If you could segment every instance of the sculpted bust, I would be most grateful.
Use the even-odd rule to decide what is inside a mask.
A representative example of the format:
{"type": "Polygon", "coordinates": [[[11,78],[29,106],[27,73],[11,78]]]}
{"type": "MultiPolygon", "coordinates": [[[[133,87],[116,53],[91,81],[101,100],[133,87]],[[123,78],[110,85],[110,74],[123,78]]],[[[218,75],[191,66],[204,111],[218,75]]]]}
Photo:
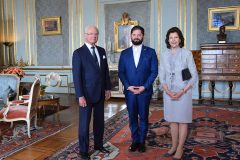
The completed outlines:
{"type": "Polygon", "coordinates": [[[226,41],[227,34],[226,36],[225,31],[225,26],[221,26],[219,29],[219,34],[217,36],[218,41],[226,41]]]}

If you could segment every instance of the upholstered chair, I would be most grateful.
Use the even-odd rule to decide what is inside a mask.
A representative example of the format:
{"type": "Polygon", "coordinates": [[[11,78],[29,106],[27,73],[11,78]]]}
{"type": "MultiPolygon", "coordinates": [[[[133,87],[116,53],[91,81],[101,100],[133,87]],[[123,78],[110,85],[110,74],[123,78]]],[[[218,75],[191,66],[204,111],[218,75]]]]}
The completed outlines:
{"type": "Polygon", "coordinates": [[[30,131],[31,118],[35,117],[34,121],[34,125],[36,129],[37,127],[37,113],[38,101],[40,89],[40,81],[41,80],[37,79],[32,84],[29,96],[29,100],[25,101],[21,102],[23,103],[8,102],[6,108],[1,110],[0,113],[0,117],[3,121],[7,122],[11,122],[11,126],[13,126],[13,122],[18,121],[26,121],[27,125],[28,135],[29,138],[31,138],[30,131]]]}
{"type": "Polygon", "coordinates": [[[0,102],[1,100],[0,106],[0,110],[2,109],[5,104],[6,106],[7,99],[9,98],[9,94],[11,93],[15,93],[15,97],[11,97],[13,98],[17,98],[19,94],[19,87],[20,81],[19,77],[14,74],[0,74],[0,102]]]}

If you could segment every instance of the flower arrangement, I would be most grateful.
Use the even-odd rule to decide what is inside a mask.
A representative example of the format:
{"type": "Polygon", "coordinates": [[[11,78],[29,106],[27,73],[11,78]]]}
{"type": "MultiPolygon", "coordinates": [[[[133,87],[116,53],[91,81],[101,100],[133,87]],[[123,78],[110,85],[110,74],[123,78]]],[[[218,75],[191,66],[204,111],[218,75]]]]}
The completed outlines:
{"type": "Polygon", "coordinates": [[[0,73],[1,74],[15,74],[19,77],[22,78],[25,74],[25,73],[22,69],[22,68],[13,67],[9,67],[5,69],[3,69],[0,73]]]}
{"type": "MultiPolygon", "coordinates": [[[[48,73],[45,78],[45,82],[47,83],[43,84],[41,83],[40,87],[42,91],[43,90],[44,90],[48,87],[60,87],[61,83],[61,77],[58,73],[50,72],[52,73],[48,73]]],[[[41,79],[39,74],[35,74],[35,75],[34,77],[38,79],[41,79]]]]}
{"type": "Polygon", "coordinates": [[[46,75],[46,80],[47,86],[55,87],[59,87],[61,84],[61,76],[57,73],[52,72],[46,75]],[[51,81],[55,81],[57,83],[55,85],[51,84],[51,81]]]}

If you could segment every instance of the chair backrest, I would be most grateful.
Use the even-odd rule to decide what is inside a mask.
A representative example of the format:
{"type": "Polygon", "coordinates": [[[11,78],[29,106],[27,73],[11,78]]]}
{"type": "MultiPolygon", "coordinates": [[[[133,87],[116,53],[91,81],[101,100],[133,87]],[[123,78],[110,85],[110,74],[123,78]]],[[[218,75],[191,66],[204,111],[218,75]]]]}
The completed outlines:
{"type": "Polygon", "coordinates": [[[6,104],[6,103],[8,96],[9,92],[14,91],[16,94],[17,99],[19,95],[19,89],[20,81],[19,77],[14,74],[0,74],[0,99],[3,99],[4,103],[6,104]]]}
{"type": "Polygon", "coordinates": [[[27,115],[30,115],[30,112],[33,110],[37,111],[35,110],[37,110],[38,100],[40,92],[40,80],[38,79],[36,79],[33,83],[31,87],[30,93],[29,96],[28,111],[27,115]]]}

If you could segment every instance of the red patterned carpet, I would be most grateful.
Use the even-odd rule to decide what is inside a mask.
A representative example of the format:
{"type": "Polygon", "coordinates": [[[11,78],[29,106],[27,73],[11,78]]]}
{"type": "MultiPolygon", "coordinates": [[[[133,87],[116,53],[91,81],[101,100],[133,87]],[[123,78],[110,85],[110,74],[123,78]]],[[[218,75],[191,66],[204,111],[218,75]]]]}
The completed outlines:
{"type": "Polygon", "coordinates": [[[50,122],[44,121],[38,129],[34,128],[31,128],[31,139],[28,138],[27,133],[26,123],[22,122],[15,122],[13,128],[10,128],[10,123],[2,122],[0,123],[0,127],[2,131],[2,136],[0,142],[0,159],[1,159],[10,155],[20,150],[25,148],[30,145],[46,138],[57,133],[66,128],[70,126],[70,124],[64,124],[60,122],[50,122]]]}
{"type": "MultiPolygon", "coordinates": [[[[189,160],[228,160],[230,159],[235,160],[240,159],[240,111],[234,111],[213,107],[195,107],[193,113],[194,120],[189,129],[189,135],[184,148],[184,159],[189,160]]],[[[125,159],[140,160],[172,159],[170,158],[163,158],[162,155],[171,147],[171,140],[169,132],[168,124],[162,119],[163,115],[160,105],[152,104],[151,109],[149,131],[147,137],[147,151],[144,153],[135,152],[135,153],[128,152],[128,148],[131,143],[131,137],[129,128],[126,122],[128,121],[126,109],[108,121],[105,128],[105,146],[112,152],[109,154],[102,154],[95,152],[90,156],[94,159],[112,159],[121,160],[125,159]]],[[[48,159],[78,159],[78,142],[75,142],[70,145],[48,159]]],[[[90,150],[93,152],[91,146],[90,150]]]]}

